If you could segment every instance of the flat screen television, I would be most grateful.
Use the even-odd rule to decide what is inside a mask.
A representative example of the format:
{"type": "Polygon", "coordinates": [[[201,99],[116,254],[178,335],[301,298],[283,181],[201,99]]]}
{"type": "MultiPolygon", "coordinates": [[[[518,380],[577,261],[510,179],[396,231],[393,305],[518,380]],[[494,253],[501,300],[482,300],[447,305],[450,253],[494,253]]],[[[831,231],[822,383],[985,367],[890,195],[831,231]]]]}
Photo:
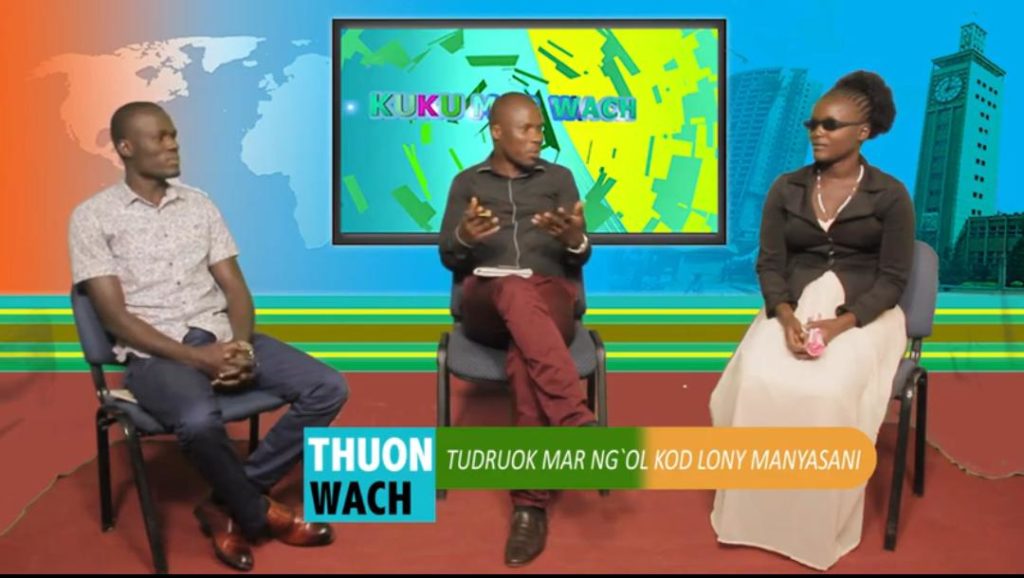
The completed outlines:
{"type": "Polygon", "coordinates": [[[571,169],[582,200],[589,234],[594,244],[725,244],[725,20],[338,20],[333,21],[333,239],[335,244],[436,244],[451,182],[459,171],[485,160],[492,148],[488,122],[489,107],[500,94],[513,91],[527,94],[539,104],[545,123],[542,157],[571,169]]]}

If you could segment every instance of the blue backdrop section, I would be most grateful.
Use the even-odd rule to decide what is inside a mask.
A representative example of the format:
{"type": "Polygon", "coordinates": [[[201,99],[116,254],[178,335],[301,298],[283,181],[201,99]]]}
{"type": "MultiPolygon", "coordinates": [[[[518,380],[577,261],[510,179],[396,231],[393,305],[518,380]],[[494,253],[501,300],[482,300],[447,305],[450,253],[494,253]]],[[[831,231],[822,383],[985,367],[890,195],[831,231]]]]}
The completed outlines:
{"type": "MultiPolygon", "coordinates": [[[[607,1],[532,4],[398,1],[310,3],[267,2],[214,4],[192,0],[167,11],[162,27],[171,36],[256,36],[264,39],[243,66],[224,66],[211,75],[192,65],[184,70],[190,94],[166,104],[179,126],[185,165],[183,180],[208,192],[219,203],[240,245],[241,261],[254,292],[264,294],[440,294],[448,292],[450,279],[433,247],[331,246],[331,18],[727,18],[727,74],[778,67],[806,69],[810,78],[827,88],[840,76],[857,68],[878,71],[894,90],[898,113],[893,132],[869,143],[864,152],[870,161],[899,178],[913,191],[932,59],[958,51],[960,25],[975,21],[988,32],[985,54],[1007,71],[1002,132],[1013,136],[1022,125],[1017,72],[1023,52],[1019,28],[1024,4],[994,1],[967,3],[942,0],[928,6],[875,0],[858,3],[834,1],[715,2],[607,1]]],[[[756,292],[749,256],[729,245],[722,247],[597,247],[587,273],[589,293],[688,293],[719,294],[756,292]],[[722,275],[722,262],[734,262],[741,274],[722,275]]],[[[1001,141],[998,206],[1005,213],[1024,210],[1024,195],[1019,194],[1024,179],[1011,161],[1022,156],[1021,145],[1009,135],[1001,141]]]]}

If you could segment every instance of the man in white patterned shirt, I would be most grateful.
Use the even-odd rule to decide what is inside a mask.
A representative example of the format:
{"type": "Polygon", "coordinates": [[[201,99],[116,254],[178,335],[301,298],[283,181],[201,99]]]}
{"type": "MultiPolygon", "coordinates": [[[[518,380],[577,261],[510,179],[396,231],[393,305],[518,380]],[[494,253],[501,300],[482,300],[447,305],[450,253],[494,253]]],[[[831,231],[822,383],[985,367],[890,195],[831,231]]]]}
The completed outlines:
{"type": "Polygon", "coordinates": [[[116,355],[126,365],[125,384],[144,409],[174,431],[187,455],[213,489],[212,497],[196,507],[195,514],[211,536],[217,557],[234,568],[249,571],[254,563],[250,543],[269,536],[296,546],[326,545],[334,539],[330,526],[303,522],[295,510],[265,495],[302,457],[303,428],[329,426],[349,396],[345,379],[336,370],[269,336],[253,333],[254,311],[251,295],[236,260],[237,248],[216,205],[201,191],[168,181],[181,175],[177,132],[168,114],[155,103],[133,102],[118,108],[111,120],[111,139],[125,166],[125,180],[87,199],[73,211],[68,238],[74,284],[83,284],[105,327],[117,338],[116,355]],[[290,409],[270,431],[259,447],[243,464],[227,435],[213,388],[224,390],[246,387],[266,391],[291,403],[290,409]]]}

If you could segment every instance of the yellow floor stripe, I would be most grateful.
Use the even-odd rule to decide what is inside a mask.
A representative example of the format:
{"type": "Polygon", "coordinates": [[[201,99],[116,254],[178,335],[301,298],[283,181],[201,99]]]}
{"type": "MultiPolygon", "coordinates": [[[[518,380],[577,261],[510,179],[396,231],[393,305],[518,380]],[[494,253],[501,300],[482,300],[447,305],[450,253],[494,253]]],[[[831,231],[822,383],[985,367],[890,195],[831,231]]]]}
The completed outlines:
{"type": "Polygon", "coordinates": [[[587,310],[587,315],[630,316],[669,315],[677,316],[682,315],[756,315],[760,309],[748,308],[591,308],[587,310]]]}
{"type": "MultiPolygon", "coordinates": [[[[427,316],[448,315],[451,311],[447,308],[417,308],[399,309],[377,308],[257,308],[255,314],[265,316],[346,316],[369,315],[392,316],[427,316]]],[[[587,315],[605,315],[614,316],[637,315],[643,316],[662,315],[756,315],[760,309],[748,308],[655,308],[651,309],[615,308],[590,308],[587,315]]],[[[50,315],[54,316],[71,315],[73,310],[65,308],[13,308],[9,309],[0,309],[0,315],[14,316],[19,315],[50,315]]]]}
{"type": "MultiPolygon", "coordinates": [[[[606,357],[616,359],[727,359],[732,356],[732,352],[608,352],[606,357]]],[[[1024,358],[1024,351],[1015,351],[1013,352],[922,352],[922,358],[927,359],[1019,359],[1024,358]]]]}
{"type": "MultiPolygon", "coordinates": [[[[357,316],[361,315],[398,316],[441,316],[450,314],[448,308],[417,308],[399,309],[377,308],[261,308],[256,310],[256,315],[267,316],[357,316]]],[[[755,315],[761,310],[756,308],[592,308],[588,310],[588,316],[692,316],[705,315],[750,316],[755,315]]],[[[960,316],[983,315],[1005,316],[1024,315],[1024,308],[948,308],[935,310],[938,316],[960,316]]],[[[0,316],[20,316],[29,315],[52,316],[67,316],[72,314],[71,308],[0,308],[0,316]]]]}
{"type": "Polygon", "coordinates": [[[729,359],[732,355],[732,351],[727,352],[607,352],[608,359],[729,359]]]}
{"type": "Polygon", "coordinates": [[[8,315],[12,316],[17,315],[71,315],[73,311],[69,308],[9,308],[7,309],[0,309],[0,315],[8,315]]]}
{"type": "Polygon", "coordinates": [[[79,359],[83,358],[83,354],[79,352],[67,351],[69,352],[0,352],[0,359],[19,359],[23,358],[36,359],[79,359]]]}
{"type": "Polygon", "coordinates": [[[936,315],[964,316],[975,315],[998,315],[1002,316],[1009,315],[1024,315],[1024,308],[980,308],[976,309],[962,308],[949,308],[947,309],[936,309],[936,315]]]}
{"type": "MultiPolygon", "coordinates": [[[[308,353],[316,358],[331,359],[432,359],[436,357],[436,352],[430,351],[414,352],[360,351],[312,351],[308,353]]],[[[607,357],[611,359],[728,359],[733,355],[733,351],[701,352],[645,352],[641,351],[619,352],[607,352],[607,357]]],[[[1024,359],[1024,351],[997,352],[999,351],[980,352],[926,352],[921,355],[925,359],[1024,359]]],[[[73,351],[49,352],[8,351],[0,353],[0,359],[82,359],[82,353],[73,351]]]]}
{"type": "MultiPolygon", "coordinates": [[[[275,316],[294,315],[298,316],[357,315],[384,315],[388,316],[407,315],[413,316],[422,315],[449,315],[449,308],[421,308],[399,309],[365,308],[268,308],[266,309],[256,309],[256,315],[275,316]]],[[[7,309],[0,309],[0,315],[14,316],[19,315],[48,315],[59,316],[72,314],[72,310],[68,308],[11,308],[7,309]]]]}
{"type": "Polygon", "coordinates": [[[922,358],[927,359],[1017,359],[1024,358],[1024,352],[1020,351],[1012,352],[922,352],[922,358]]]}
{"type": "Polygon", "coordinates": [[[417,352],[315,352],[308,352],[314,357],[324,359],[428,359],[432,359],[436,358],[436,352],[431,351],[417,352]]]}
{"type": "Polygon", "coordinates": [[[447,308],[420,308],[398,309],[368,308],[270,308],[256,310],[256,315],[273,316],[287,316],[291,315],[302,316],[325,316],[368,315],[399,316],[403,315],[416,316],[425,316],[448,315],[451,311],[447,308]]]}

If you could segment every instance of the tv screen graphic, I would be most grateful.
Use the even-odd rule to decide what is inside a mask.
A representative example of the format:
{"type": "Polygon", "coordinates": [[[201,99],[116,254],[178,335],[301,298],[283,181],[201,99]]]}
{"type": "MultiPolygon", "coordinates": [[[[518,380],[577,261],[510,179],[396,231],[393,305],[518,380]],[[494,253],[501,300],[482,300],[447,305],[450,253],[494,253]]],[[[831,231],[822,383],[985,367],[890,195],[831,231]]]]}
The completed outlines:
{"type": "Polygon", "coordinates": [[[584,204],[588,232],[595,243],[723,244],[725,240],[725,56],[725,26],[722,20],[516,21],[334,20],[334,65],[333,236],[335,244],[435,244],[452,180],[461,170],[484,161],[493,149],[488,124],[489,108],[497,97],[508,92],[526,93],[539,105],[544,121],[543,158],[571,170],[584,204]]]}

